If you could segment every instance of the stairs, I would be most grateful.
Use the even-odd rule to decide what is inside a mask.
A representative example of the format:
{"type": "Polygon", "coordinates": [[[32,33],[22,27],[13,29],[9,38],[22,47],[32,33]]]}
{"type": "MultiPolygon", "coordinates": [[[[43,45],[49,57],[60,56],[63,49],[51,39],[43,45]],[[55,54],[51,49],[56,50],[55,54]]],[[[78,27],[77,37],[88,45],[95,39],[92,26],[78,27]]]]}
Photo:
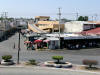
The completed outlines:
{"type": "Polygon", "coordinates": [[[36,26],[33,24],[28,24],[28,29],[32,30],[33,32],[42,33],[46,33],[46,32],[40,29],[36,26]]]}

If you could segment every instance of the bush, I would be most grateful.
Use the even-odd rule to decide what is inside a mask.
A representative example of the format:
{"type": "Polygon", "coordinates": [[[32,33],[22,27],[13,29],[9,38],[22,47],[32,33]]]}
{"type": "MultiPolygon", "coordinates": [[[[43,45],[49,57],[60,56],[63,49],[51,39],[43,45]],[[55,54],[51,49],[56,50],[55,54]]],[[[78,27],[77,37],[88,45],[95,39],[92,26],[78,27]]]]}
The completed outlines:
{"type": "Polygon", "coordinates": [[[36,65],[36,63],[37,65],[36,60],[32,59],[30,61],[29,59],[29,64],[34,65],[36,65]]]}
{"type": "Polygon", "coordinates": [[[8,61],[13,57],[10,55],[5,55],[1,57],[3,58],[2,59],[6,61],[8,61]]]}
{"type": "Polygon", "coordinates": [[[88,65],[89,68],[92,68],[92,65],[98,65],[98,61],[94,60],[89,60],[85,59],[84,61],[83,59],[83,64],[86,65],[88,65]]]}
{"type": "Polygon", "coordinates": [[[52,59],[57,60],[56,64],[57,62],[59,64],[61,59],[62,60],[63,60],[63,56],[52,56],[52,59]]]}

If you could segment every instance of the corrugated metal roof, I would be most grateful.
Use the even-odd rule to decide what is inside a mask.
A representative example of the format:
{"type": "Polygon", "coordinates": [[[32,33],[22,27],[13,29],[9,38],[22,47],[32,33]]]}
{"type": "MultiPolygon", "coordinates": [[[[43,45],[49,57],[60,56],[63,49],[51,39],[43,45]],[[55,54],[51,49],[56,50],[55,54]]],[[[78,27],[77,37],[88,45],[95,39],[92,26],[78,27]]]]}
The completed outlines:
{"type": "Polygon", "coordinates": [[[97,28],[86,31],[81,32],[81,34],[86,35],[92,35],[92,34],[96,35],[100,35],[100,27],[98,28],[97,28]]]}

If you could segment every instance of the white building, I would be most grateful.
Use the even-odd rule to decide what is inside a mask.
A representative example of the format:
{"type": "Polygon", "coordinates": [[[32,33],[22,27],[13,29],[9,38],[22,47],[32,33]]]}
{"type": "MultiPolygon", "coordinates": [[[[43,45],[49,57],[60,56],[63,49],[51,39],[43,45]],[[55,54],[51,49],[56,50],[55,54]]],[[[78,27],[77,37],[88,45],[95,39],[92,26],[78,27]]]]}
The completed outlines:
{"type": "Polygon", "coordinates": [[[88,30],[96,27],[95,26],[96,23],[92,23],[83,21],[70,21],[72,22],[67,22],[65,23],[65,27],[64,32],[72,32],[70,33],[77,32],[81,32],[85,30],[88,30]]]}
{"type": "Polygon", "coordinates": [[[27,28],[28,23],[27,22],[26,20],[22,19],[16,19],[15,22],[15,27],[20,26],[24,26],[22,27],[27,28]]]}

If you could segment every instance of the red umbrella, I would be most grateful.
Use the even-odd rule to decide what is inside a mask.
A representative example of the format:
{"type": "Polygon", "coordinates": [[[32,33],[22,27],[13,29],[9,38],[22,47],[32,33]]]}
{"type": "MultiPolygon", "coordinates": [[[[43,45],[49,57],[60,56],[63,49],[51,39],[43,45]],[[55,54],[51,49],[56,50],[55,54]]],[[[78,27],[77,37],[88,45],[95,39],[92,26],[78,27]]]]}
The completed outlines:
{"type": "Polygon", "coordinates": [[[38,43],[42,42],[42,40],[35,40],[34,43],[38,43]]]}

